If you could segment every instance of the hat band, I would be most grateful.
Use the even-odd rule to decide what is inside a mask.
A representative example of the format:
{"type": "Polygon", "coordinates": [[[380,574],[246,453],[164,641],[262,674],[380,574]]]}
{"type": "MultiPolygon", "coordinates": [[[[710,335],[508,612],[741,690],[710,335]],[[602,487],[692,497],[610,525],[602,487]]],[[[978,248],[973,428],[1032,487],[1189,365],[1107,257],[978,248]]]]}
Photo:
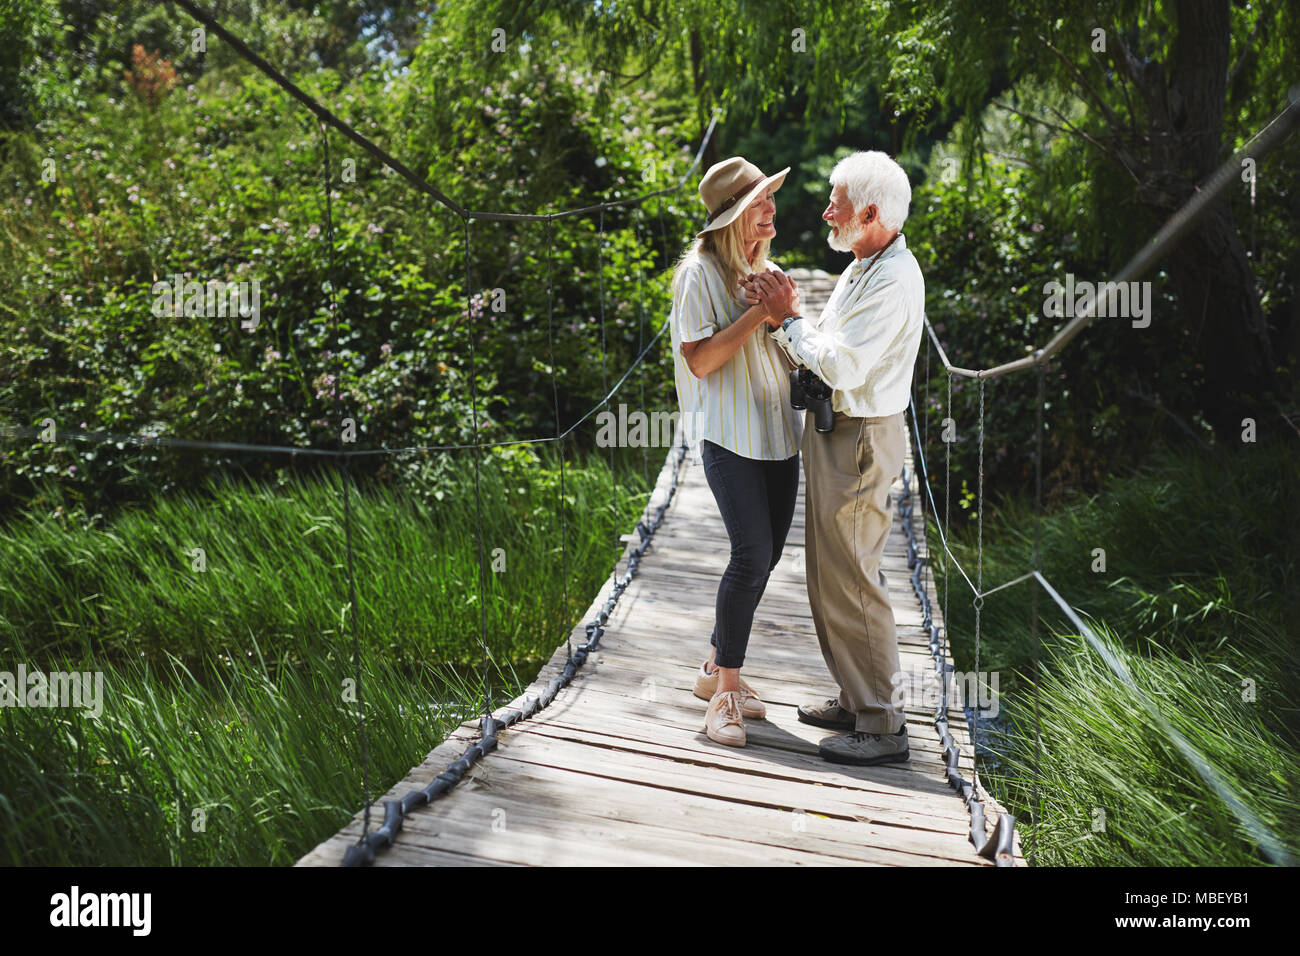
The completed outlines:
{"type": "Polygon", "coordinates": [[[760,176],[743,187],[719,205],[717,209],[710,213],[706,221],[706,225],[712,222],[721,214],[733,206],[757,185],[763,181],[766,177],[760,176]]]}

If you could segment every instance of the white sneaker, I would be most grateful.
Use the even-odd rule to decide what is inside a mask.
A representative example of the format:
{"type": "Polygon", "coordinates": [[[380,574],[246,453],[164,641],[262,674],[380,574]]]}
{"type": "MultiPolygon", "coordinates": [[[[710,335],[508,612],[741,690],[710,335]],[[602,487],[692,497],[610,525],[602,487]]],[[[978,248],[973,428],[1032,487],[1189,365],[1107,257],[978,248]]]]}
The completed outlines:
{"type": "Polygon", "coordinates": [[[706,712],[705,732],[711,740],[730,746],[745,746],[747,740],[742,711],[743,696],[741,691],[718,692],[711,700],[706,712]]]}

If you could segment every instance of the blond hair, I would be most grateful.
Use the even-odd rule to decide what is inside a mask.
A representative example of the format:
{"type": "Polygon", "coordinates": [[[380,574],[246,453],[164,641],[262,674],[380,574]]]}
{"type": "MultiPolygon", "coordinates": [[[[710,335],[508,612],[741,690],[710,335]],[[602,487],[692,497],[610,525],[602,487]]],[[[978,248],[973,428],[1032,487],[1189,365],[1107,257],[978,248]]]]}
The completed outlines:
{"type": "Polygon", "coordinates": [[[744,229],[748,217],[742,215],[725,227],[707,232],[703,236],[694,239],[674,266],[671,288],[675,299],[679,291],[682,273],[681,266],[688,262],[707,257],[724,278],[724,286],[736,302],[744,303],[739,290],[741,281],[749,274],[765,271],[769,262],[770,239],[760,239],[753,262],[747,259],[745,253],[746,243],[744,229]]]}

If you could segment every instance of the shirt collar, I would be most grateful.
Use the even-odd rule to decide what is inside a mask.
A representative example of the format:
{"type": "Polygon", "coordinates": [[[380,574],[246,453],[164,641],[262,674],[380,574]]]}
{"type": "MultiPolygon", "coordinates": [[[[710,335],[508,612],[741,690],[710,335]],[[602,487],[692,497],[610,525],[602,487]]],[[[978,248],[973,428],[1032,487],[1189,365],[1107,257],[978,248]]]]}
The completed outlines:
{"type": "MultiPolygon", "coordinates": [[[[905,236],[900,232],[897,237],[880,256],[880,260],[888,258],[897,252],[906,249],[905,236]]],[[[874,254],[860,259],[856,258],[850,266],[848,271],[852,274],[856,274],[867,267],[874,259],[874,254]]]]}

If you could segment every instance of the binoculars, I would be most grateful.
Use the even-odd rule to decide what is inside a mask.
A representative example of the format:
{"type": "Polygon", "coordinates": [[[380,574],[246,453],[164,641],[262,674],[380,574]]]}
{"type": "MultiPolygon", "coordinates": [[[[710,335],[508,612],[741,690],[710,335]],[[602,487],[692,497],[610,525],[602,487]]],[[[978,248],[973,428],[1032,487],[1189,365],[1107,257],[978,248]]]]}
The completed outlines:
{"type": "Polygon", "coordinates": [[[834,412],[831,402],[832,389],[809,369],[801,368],[790,371],[791,405],[795,410],[812,409],[816,431],[823,434],[830,433],[834,426],[834,412]]]}

